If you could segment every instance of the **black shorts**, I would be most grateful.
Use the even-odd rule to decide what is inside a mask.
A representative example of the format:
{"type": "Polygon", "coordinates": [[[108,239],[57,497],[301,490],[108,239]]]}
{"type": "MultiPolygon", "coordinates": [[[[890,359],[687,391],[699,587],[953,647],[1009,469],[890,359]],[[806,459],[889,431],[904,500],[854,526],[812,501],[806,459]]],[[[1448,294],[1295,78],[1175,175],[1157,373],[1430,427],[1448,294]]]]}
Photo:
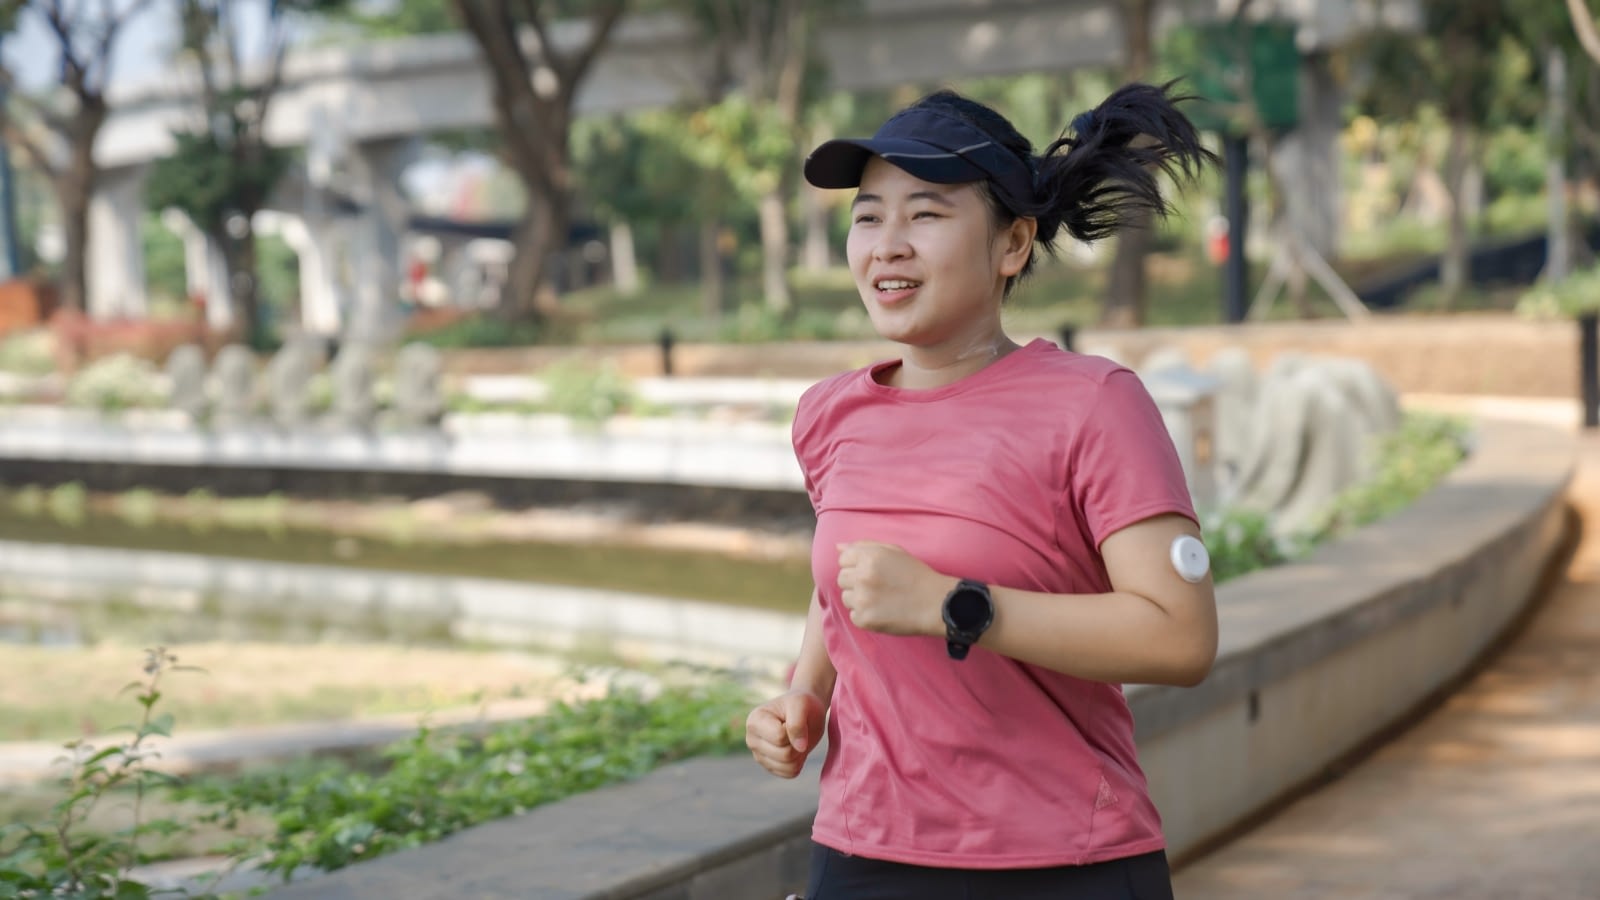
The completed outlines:
{"type": "Polygon", "coordinates": [[[974,870],[924,867],[853,856],[813,843],[806,900],[1173,900],[1170,872],[1164,850],[1082,866],[997,870],[974,870]]]}

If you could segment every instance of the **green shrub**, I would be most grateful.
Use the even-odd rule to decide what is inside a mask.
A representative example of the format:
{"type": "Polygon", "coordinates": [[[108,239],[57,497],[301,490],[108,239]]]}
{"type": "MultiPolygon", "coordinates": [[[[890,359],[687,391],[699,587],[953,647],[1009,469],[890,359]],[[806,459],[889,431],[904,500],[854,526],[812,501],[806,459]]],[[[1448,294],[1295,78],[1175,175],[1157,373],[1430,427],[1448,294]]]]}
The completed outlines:
{"type": "Polygon", "coordinates": [[[1383,438],[1376,456],[1379,465],[1370,477],[1340,493],[1303,533],[1285,537],[1277,536],[1269,516],[1251,511],[1226,508],[1206,518],[1204,528],[1215,582],[1219,583],[1256,570],[1292,561],[1319,544],[1403,510],[1429,490],[1458,465],[1467,452],[1467,423],[1457,418],[1424,413],[1410,413],[1395,432],[1383,438]]]}
{"type": "Polygon", "coordinates": [[[547,367],[540,377],[547,387],[545,406],[551,411],[583,421],[598,422],[632,408],[638,402],[631,384],[610,361],[597,366],[578,359],[567,359],[547,367]]]}
{"type": "Polygon", "coordinates": [[[0,371],[21,375],[46,375],[55,371],[55,338],[48,330],[38,329],[0,338],[0,371]]]}
{"type": "Polygon", "coordinates": [[[1600,262],[1573,273],[1559,283],[1553,284],[1542,281],[1523,294],[1516,306],[1518,313],[1531,318],[1568,318],[1600,312],[1600,262]]]}
{"type": "Polygon", "coordinates": [[[382,771],[365,771],[334,762],[310,771],[249,776],[234,781],[192,785],[179,795],[221,805],[220,822],[251,811],[268,811],[275,817],[276,831],[263,839],[242,841],[235,853],[260,860],[264,868],[288,879],[297,868],[309,865],[325,871],[430,842],[470,826],[514,814],[611,783],[638,777],[665,763],[697,755],[731,752],[743,745],[743,719],[751,700],[743,690],[725,686],[669,689],[653,697],[638,690],[614,687],[608,696],[575,705],[559,704],[538,718],[496,726],[479,735],[425,729],[385,750],[382,771]]]}
{"type": "Polygon", "coordinates": [[[514,347],[532,345],[539,342],[544,330],[535,322],[505,322],[488,315],[481,314],[461,319],[439,328],[414,335],[410,339],[445,349],[514,347]]]}
{"type": "Polygon", "coordinates": [[[1296,554],[1294,545],[1281,541],[1274,535],[1270,520],[1266,515],[1252,511],[1230,509],[1217,512],[1206,519],[1203,529],[1211,558],[1214,583],[1220,583],[1252,571],[1289,562],[1296,554]]]}
{"type": "Polygon", "coordinates": [[[1406,416],[1399,429],[1384,438],[1377,456],[1378,464],[1375,472],[1362,482],[1343,491],[1324,511],[1309,532],[1308,539],[1315,542],[1338,536],[1389,516],[1407,507],[1432,488],[1460,463],[1467,453],[1467,424],[1458,418],[1433,414],[1414,413],[1406,416]]]}
{"type": "Polygon", "coordinates": [[[96,361],[73,378],[67,389],[67,401],[72,405],[92,408],[107,412],[114,412],[131,408],[160,406],[165,400],[165,393],[160,384],[160,374],[153,363],[129,354],[116,354],[96,361]]]}

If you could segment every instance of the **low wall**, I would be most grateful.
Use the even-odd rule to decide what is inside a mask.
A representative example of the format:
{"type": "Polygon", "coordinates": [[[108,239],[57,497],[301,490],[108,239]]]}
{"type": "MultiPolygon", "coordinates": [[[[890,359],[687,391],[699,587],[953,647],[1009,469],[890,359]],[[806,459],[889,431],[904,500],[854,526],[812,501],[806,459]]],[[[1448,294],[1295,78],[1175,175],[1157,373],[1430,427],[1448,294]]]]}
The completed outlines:
{"type": "MultiPolygon", "coordinates": [[[[1165,823],[1171,855],[1180,862],[1307,784],[1450,687],[1527,610],[1566,537],[1565,488],[1575,463],[1572,434],[1536,425],[1484,421],[1474,454],[1439,488],[1391,519],[1321,548],[1302,562],[1233,580],[1218,590],[1223,639],[1214,672],[1199,688],[1130,687],[1143,764],[1165,823]]],[[[442,842],[290,885],[269,895],[275,898],[547,898],[551,900],[769,900],[802,889],[820,753],[794,782],[767,777],[746,757],[694,760],[642,778],[470,830],[442,842]]]]}
{"type": "MultiPolygon", "coordinates": [[[[1533,321],[1507,313],[1459,313],[1447,315],[1377,315],[1362,323],[1337,319],[1168,328],[1110,329],[1087,327],[1076,330],[1075,347],[1085,352],[1105,352],[1135,366],[1155,348],[1180,346],[1201,366],[1223,347],[1245,348],[1260,366],[1290,351],[1353,357],[1367,361],[1396,389],[1404,393],[1480,394],[1577,398],[1579,381],[1578,330],[1570,321],[1533,321]]],[[[883,340],[760,344],[680,344],[674,349],[673,368],[678,375],[815,379],[899,355],[899,347],[883,340]]],[[[633,378],[656,376],[662,372],[660,348],[652,345],[624,345],[607,347],[456,350],[446,356],[451,375],[533,373],[563,358],[608,359],[633,378]]],[[[1023,342],[1036,335],[1020,332],[1012,336],[1023,342]]],[[[1038,334],[1058,342],[1058,334],[1038,334]]]]}

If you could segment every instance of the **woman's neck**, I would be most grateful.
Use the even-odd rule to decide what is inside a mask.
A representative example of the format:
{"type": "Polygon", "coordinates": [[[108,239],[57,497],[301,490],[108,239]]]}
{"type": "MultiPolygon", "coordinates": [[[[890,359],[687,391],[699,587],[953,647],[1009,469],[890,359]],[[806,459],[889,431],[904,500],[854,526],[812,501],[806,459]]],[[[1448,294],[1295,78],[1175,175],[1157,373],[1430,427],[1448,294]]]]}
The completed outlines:
{"type": "Polygon", "coordinates": [[[907,346],[900,366],[891,373],[889,382],[892,386],[907,389],[930,389],[950,384],[976,373],[1017,349],[1019,345],[997,327],[979,334],[957,338],[939,345],[929,347],[907,346]]]}

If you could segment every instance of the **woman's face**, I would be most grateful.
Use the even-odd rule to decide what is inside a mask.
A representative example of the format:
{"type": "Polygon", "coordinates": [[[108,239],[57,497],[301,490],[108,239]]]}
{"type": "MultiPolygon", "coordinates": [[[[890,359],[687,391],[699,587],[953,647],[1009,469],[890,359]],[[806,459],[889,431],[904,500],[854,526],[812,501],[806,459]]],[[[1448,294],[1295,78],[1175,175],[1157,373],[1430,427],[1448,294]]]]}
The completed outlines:
{"type": "Polygon", "coordinates": [[[999,310],[1006,278],[1019,272],[1031,249],[1033,220],[1020,220],[1007,229],[996,230],[986,201],[973,184],[941,184],[924,181],[875,156],[867,163],[853,207],[847,247],[848,264],[876,331],[884,338],[912,346],[927,347],[987,338],[999,326],[999,310]]]}

